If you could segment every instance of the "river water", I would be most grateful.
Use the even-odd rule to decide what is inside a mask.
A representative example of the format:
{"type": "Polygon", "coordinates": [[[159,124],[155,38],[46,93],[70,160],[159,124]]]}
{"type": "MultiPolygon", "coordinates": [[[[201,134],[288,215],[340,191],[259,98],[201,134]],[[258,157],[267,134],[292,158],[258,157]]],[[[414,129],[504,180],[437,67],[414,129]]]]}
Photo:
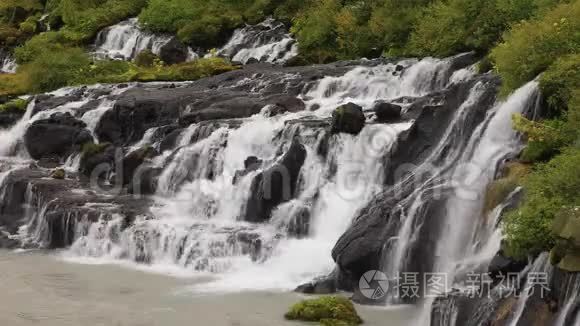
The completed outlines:
{"type": "MultiPolygon", "coordinates": [[[[87,326],[123,326],[176,325],[247,326],[301,325],[283,320],[283,315],[288,307],[305,296],[287,292],[232,293],[201,295],[191,291],[192,286],[201,287],[206,279],[171,276],[141,271],[117,265],[96,265],[68,263],[56,253],[0,251],[0,325],[87,326]]],[[[367,325],[409,325],[416,312],[409,308],[376,308],[358,306],[358,310],[367,325]]]]}

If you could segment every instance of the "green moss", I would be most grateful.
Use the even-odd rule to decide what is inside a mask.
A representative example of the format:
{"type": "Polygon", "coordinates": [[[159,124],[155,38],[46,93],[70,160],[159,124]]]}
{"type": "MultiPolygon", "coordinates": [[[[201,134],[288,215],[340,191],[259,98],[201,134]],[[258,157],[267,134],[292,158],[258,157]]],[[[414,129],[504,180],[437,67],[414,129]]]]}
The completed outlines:
{"type": "Polygon", "coordinates": [[[553,223],[557,216],[570,207],[576,207],[580,205],[580,148],[568,148],[549,162],[536,165],[533,171],[524,179],[523,184],[525,191],[524,201],[518,209],[508,213],[503,219],[503,228],[507,244],[505,253],[516,258],[524,258],[529,255],[534,256],[542,252],[551,250],[556,243],[556,237],[552,231],[553,223]]]}
{"type": "Polygon", "coordinates": [[[137,66],[144,67],[152,67],[160,60],[158,56],[154,54],[151,50],[146,49],[142,51],[135,57],[134,62],[137,66]]]}
{"type": "Polygon", "coordinates": [[[102,143],[98,144],[92,143],[87,143],[82,146],[82,157],[86,159],[87,158],[103,152],[103,151],[111,145],[110,143],[102,143]]]}
{"type": "Polygon", "coordinates": [[[28,100],[22,99],[14,99],[4,104],[0,105],[0,112],[17,112],[24,113],[26,110],[28,104],[28,100]]]}
{"type": "Polygon", "coordinates": [[[505,168],[505,176],[492,182],[488,187],[486,192],[484,204],[484,214],[488,213],[503,202],[511,192],[512,192],[520,185],[522,180],[530,171],[530,167],[520,163],[508,163],[505,168]]]}
{"type": "Polygon", "coordinates": [[[569,4],[561,4],[541,17],[516,24],[504,37],[504,41],[491,52],[491,56],[494,61],[497,72],[503,77],[503,90],[506,94],[532,79],[545,70],[557,59],[580,51],[580,5],[580,1],[574,1],[569,4]]]}
{"type": "Polygon", "coordinates": [[[568,110],[568,104],[572,98],[574,90],[580,89],[580,54],[566,56],[561,58],[555,62],[544,72],[540,78],[540,87],[542,91],[542,95],[545,97],[550,109],[551,116],[560,116],[564,112],[568,110]]]}
{"type": "Polygon", "coordinates": [[[61,180],[65,179],[66,175],[65,170],[60,168],[53,170],[50,176],[51,178],[61,180]]]}
{"type": "Polygon", "coordinates": [[[292,306],[289,311],[285,314],[285,318],[289,320],[296,320],[312,322],[319,322],[323,325],[331,325],[336,326],[341,325],[350,326],[362,324],[362,320],[357,313],[352,302],[345,297],[337,296],[325,296],[314,299],[304,300],[292,306]]]}

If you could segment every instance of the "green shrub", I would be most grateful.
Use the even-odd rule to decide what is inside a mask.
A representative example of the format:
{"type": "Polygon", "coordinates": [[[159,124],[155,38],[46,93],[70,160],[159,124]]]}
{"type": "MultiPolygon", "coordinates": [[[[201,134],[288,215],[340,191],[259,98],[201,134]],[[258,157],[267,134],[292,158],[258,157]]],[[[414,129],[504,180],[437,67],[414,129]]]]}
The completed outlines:
{"type": "Polygon", "coordinates": [[[18,98],[10,101],[1,105],[0,106],[0,112],[19,112],[23,113],[27,108],[28,102],[27,100],[18,98]]]}
{"type": "Polygon", "coordinates": [[[580,1],[576,1],[570,4],[561,4],[540,18],[534,19],[516,24],[504,37],[504,42],[497,46],[491,53],[496,69],[502,77],[504,92],[510,91],[522,85],[532,79],[545,70],[558,58],[571,54],[578,53],[580,48],[580,1]]]}
{"type": "Polygon", "coordinates": [[[325,296],[314,299],[304,300],[292,306],[289,311],[285,314],[285,318],[289,320],[297,320],[311,322],[319,322],[323,325],[339,325],[352,326],[362,324],[362,320],[357,313],[351,301],[344,297],[338,296],[325,296]]]}
{"type": "Polygon", "coordinates": [[[566,56],[561,58],[555,62],[541,75],[540,82],[542,93],[546,100],[551,110],[551,115],[555,116],[560,115],[568,109],[568,104],[572,97],[572,92],[577,89],[580,89],[580,54],[566,56]]]}
{"type": "Polygon", "coordinates": [[[545,7],[558,1],[553,0],[540,6],[536,0],[493,0],[483,1],[461,0],[449,0],[447,1],[435,1],[418,20],[410,40],[408,50],[411,54],[422,55],[447,56],[460,52],[474,50],[481,53],[485,53],[499,41],[504,31],[513,23],[531,17],[541,7],[545,7]]]}
{"type": "Polygon", "coordinates": [[[112,144],[108,143],[103,143],[97,144],[90,142],[83,144],[81,151],[81,154],[84,159],[91,157],[102,152],[112,144]]]}
{"type": "Polygon", "coordinates": [[[30,90],[34,92],[41,92],[50,91],[61,87],[78,84],[84,81],[82,77],[86,70],[90,70],[91,62],[89,58],[81,48],[64,48],[59,51],[46,51],[31,62],[19,68],[29,76],[30,90]]]}
{"type": "Polygon", "coordinates": [[[154,54],[151,50],[146,49],[142,51],[135,57],[134,62],[137,66],[144,67],[150,67],[154,66],[155,62],[160,60],[158,56],[154,54]]]}
{"type": "Polygon", "coordinates": [[[520,208],[507,214],[504,218],[503,225],[507,243],[507,253],[513,257],[524,258],[528,255],[536,255],[544,251],[550,250],[554,244],[554,238],[551,233],[552,223],[556,215],[566,207],[574,207],[580,205],[580,148],[569,148],[546,164],[539,164],[535,169],[524,181],[525,195],[524,201],[520,208]]]}

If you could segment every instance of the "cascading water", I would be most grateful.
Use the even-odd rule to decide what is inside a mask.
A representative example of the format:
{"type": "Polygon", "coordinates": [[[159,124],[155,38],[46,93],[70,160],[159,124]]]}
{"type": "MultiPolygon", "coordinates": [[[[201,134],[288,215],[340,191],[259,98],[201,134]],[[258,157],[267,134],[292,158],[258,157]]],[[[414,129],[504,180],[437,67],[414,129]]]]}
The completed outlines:
{"type": "MultiPolygon", "coordinates": [[[[155,218],[138,218],[127,230],[120,227],[121,220],[103,221],[85,231],[66,254],[69,259],[142,262],[163,270],[179,267],[198,273],[212,273],[217,280],[196,290],[225,290],[280,288],[287,289],[333,270],[334,264],[329,254],[336,240],[348,227],[356,212],[383,188],[384,180],[384,163],[399,134],[411,128],[413,120],[390,124],[368,124],[358,136],[328,134],[323,122],[338,105],[354,102],[370,109],[375,101],[408,96],[421,96],[445,87],[451,74],[447,60],[426,59],[421,61],[409,60],[399,63],[406,70],[402,72],[394,63],[357,68],[341,77],[326,77],[302,96],[315,111],[302,111],[268,118],[267,107],[261,113],[244,119],[232,129],[227,121],[211,126],[193,125],[183,131],[177,143],[178,149],[171,155],[159,180],[157,204],[152,211],[155,218]],[[291,146],[296,140],[306,149],[306,158],[300,172],[297,196],[274,209],[270,223],[256,224],[241,220],[250,195],[251,183],[257,174],[273,166],[291,146]],[[308,235],[297,237],[291,231],[296,216],[310,215],[308,235]],[[244,169],[243,162],[249,156],[256,156],[263,162],[260,168],[232,181],[237,172],[244,169]],[[327,153],[323,158],[318,154],[322,144],[328,136],[327,153]]],[[[150,143],[155,130],[149,130],[141,142],[150,143]]]]}
{"type": "MultiPolygon", "coordinates": [[[[94,54],[98,57],[104,57],[113,59],[132,60],[141,52],[146,49],[158,55],[161,53],[161,48],[169,43],[175,37],[168,35],[157,35],[143,31],[139,26],[138,18],[132,18],[102,30],[97,37],[97,42],[94,54]]],[[[187,59],[190,60],[197,58],[197,54],[190,48],[188,50],[187,59]]]]}
{"type": "Polygon", "coordinates": [[[9,55],[4,55],[6,56],[1,55],[3,53],[0,53],[0,69],[0,73],[15,73],[17,68],[16,60],[12,57],[9,55]]]}
{"type": "MultiPolygon", "coordinates": [[[[487,223],[482,223],[483,197],[487,185],[495,178],[498,169],[503,162],[516,156],[522,145],[511,125],[511,116],[535,109],[537,102],[538,87],[537,82],[531,82],[518,90],[505,101],[497,104],[473,133],[470,140],[462,150],[447,156],[458,158],[451,160],[446,172],[438,177],[436,183],[428,183],[429,188],[439,187],[449,189],[443,194],[444,202],[443,219],[438,221],[444,224],[438,239],[432,271],[445,274],[450,284],[465,278],[466,274],[476,271],[489,262],[499,250],[501,238],[497,232],[489,232],[496,227],[496,222],[492,219],[487,223]],[[482,232],[488,234],[490,238],[482,239],[477,235],[482,232]]],[[[426,218],[418,214],[417,206],[424,205],[424,197],[417,196],[406,218],[426,218]]],[[[397,245],[399,252],[394,261],[405,256],[407,250],[414,247],[414,243],[403,243],[397,245]],[[402,253],[400,247],[407,247],[402,253]]],[[[416,239],[420,236],[411,232],[409,227],[403,227],[397,239],[416,239]]],[[[433,300],[428,300],[421,323],[429,324],[433,300]]],[[[406,265],[399,260],[399,272],[405,272],[406,265]]],[[[418,222],[406,220],[404,225],[416,224],[418,222]]],[[[421,228],[416,228],[413,232],[421,232],[421,228]]],[[[451,326],[456,321],[448,321],[451,326]]]]}
{"type": "Polygon", "coordinates": [[[259,24],[247,26],[236,30],[228,43],[218,50],[218,55],[228,57],[233,61],[245,64],[251,59],[261,62],[278,63],[283,63],[294,57],[298,54],[298,49],[296,41],[291,37],[283,23],[277,22],[271,18],[259,24]]]}

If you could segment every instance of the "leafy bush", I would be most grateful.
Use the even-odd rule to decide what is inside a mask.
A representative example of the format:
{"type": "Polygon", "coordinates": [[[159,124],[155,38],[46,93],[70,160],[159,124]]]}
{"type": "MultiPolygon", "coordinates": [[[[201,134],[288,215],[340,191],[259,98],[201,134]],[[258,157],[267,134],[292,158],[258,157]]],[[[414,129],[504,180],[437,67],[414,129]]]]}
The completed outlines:
{"type": "Polygon", "coordinates": [[[561,4],[540,18],[534,19],[516,24],[513,29],[504,36],[504,42],[497,46],[491,53],[496,69],[502,77],[503,81],[504,91],[510,91],[522,85],[532,79],[545,70],[558,58],[571,54],[578,53],[580,48],[580,1],[576,1],[570,4],[561,4]]]}
{"type": "Polygon", "coordinates": [[[289,311],[285,314],[285,318],[289,320],[296,320],[312,322],[319,322],[323,325],[339,325],[352,326],[362,324],[362,320],[358,315],[351,301],[344,297],[338,296],[325,296],[316,299],[304,300],[291,307],[289,311]]]}
{"type": "Polygon", "coordinates": [[[554,239],[551,233],[552,223],[556,214],[566,207],[572,207],[580,205],[580,148],[569,148],[546,164],[541,164],[524,180],[524,186],[526,190],[524,202],[520,208],[507,214],[504,218],[503,225],[507,243],[507,253],[513,257],[524,258],[528,255],[536,255],[544,251],[550,250],[554,244],[554,239]]]}
{"type": "Polygon", "coordinates": [[[536,0],[496,0],[482,1],[460,0],[450,0],[448,1],[437,1],[427,8],[423,16],[419,19],[410,40],[408,51],[413,54],[422,55],[448,56],[459,52],[473,50],[484,53],[494,46],[501,38],[503,32],[514,22],[529,18],[541,7],[545,7],[558,1],[552,0],[539,5],[536,0]]]}
{"type": "Polygon", "coordinates": [[[135,57],[134,62],[137,66],[144,67],[153,67],[156,62],[156,61],[160,60],[158,56],[154,54],[151,50],[146,49],[142,51],[135,57]]]}
{"type": "Polygon", "coordinates": [[[0,106],[0,112],[25,112],[28,104],[27,100],[18,98],[10,101],[1,105],[0,106]]]}
{"type": "Polygon", "coordinates": [[[29,89],[34,92],[41,92],[53,90],[62,87],[82,83],[82,76],[84,71],[90,69],[91,62],[89,58],[81,48],[69,48],[58,51],[46,51],[40,56],[30,63],[22,67],[21,70],[28,75],[30,84],[29,89]]]}
{"type": "Polygon", "coordinates": [[[580,89],[580,54],[566,56],[561,58],[551,65],[546,72],[543,73],[540,79],[540,85],[542,92],[551,110],[551,113],[554,117],[560,115],[568,109],[568,103],[571,99],[573,90],[580,89]]]}

